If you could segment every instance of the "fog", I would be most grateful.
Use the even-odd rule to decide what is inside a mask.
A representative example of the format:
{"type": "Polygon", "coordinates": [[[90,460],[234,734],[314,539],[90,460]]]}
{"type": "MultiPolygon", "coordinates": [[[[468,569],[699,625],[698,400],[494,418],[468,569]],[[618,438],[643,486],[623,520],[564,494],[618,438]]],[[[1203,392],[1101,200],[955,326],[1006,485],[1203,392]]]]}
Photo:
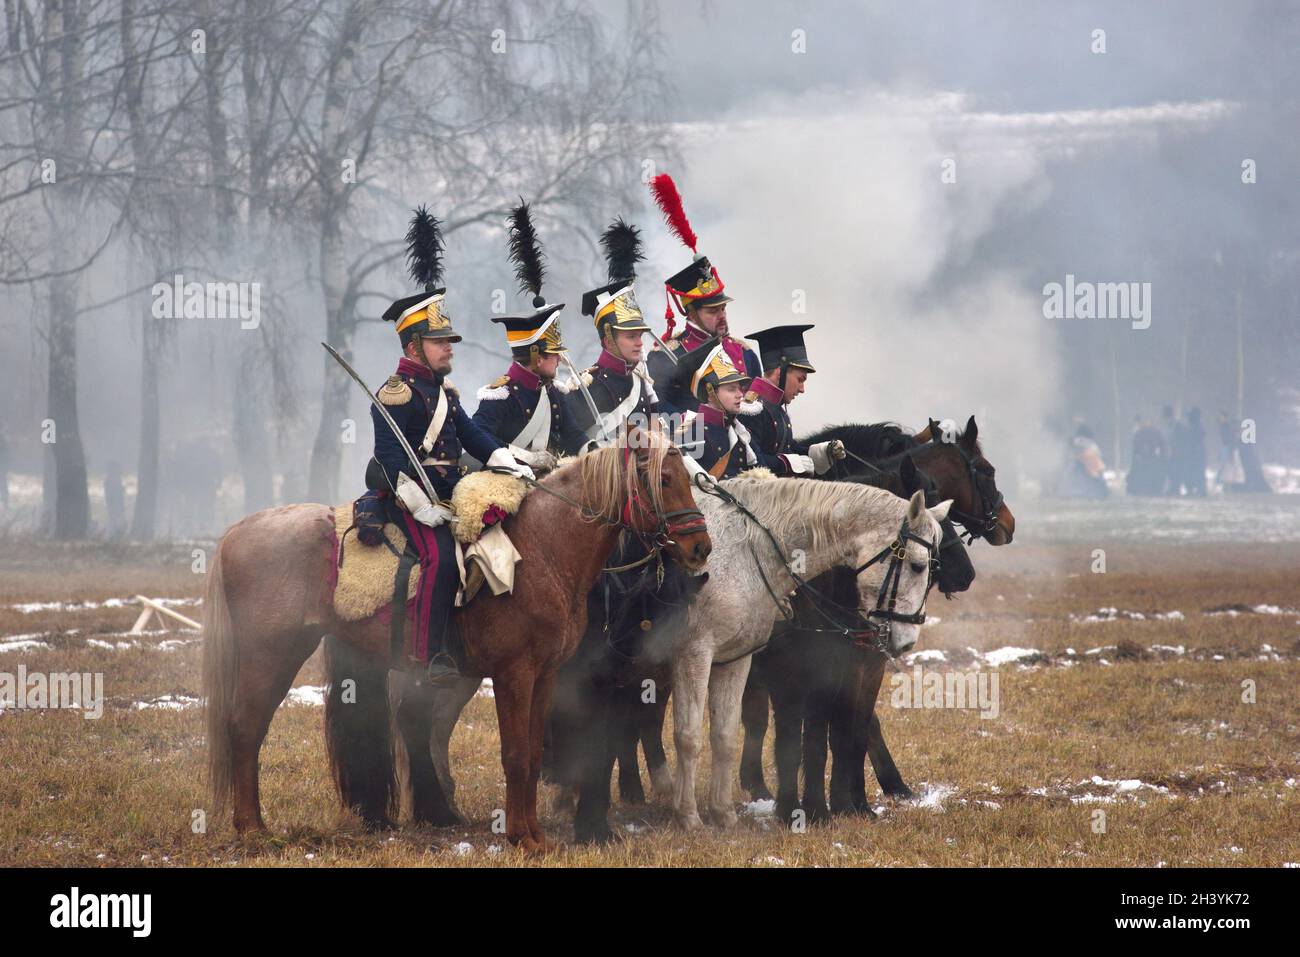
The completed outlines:
{"type": "MultiPolygon", "coordinates": [[[[593,238],[618,214],[643,227],[648,243],[637,294],[650,323],[663,331],[663,278],[685,266],[690,254],[667,233],[642,181],[647,170],[674,174],[701,245],[727,283],[733,335],[785,322],[814,322],[807,346],[818,371],[790,411],[801,433],[830,422],[894,420],[917,429],[929,418],[976,419],[1007,496],[1030,493],[1058,465],[1075,416],[1091,424],[1109,468],[1126,467],[1133,418],[1199,406],[1209,428],[1217,412],[1256,423],[1261,460],[1300,467],[1296,269],[1300,264],[1294,172],[1300,164],[1296,55],[1300,15],[1282,4],[1074,5],[1066,12],[1035,3],[941,4],[681,2],[651,4],[629,33],[624,9],[557,3],[582,11],[609,51],[594,59],[581,42],[556,48],[547,83],[482,97],[498,123],[491,138],[465,132],[438,149],[475,151],[473,181],[448,176],[448,153],[396,146],[354,202],[341,238],[348,259],[390,255],[417,203],[459,225],[447,238],[448,305],[463,335],[452,378],[468,397],[509,363],[493,309],[521,306],[506,260],[502,210],[519,197],[534,199],[550,262],[547,298],[568,301],[560,323],[575,361],[594,361],[598,343],[578,307],[582,291],[604,281],[593,238]],[[1043,286],[1070,277],[1093,283],[1151,283],[1149,329],[1123,319],[1046,319],[1043,286]],[[635,48],[644,61],[605,101],[591,128],[624,130],[592,168],[556,187],[562,129],[596,110],[607,64],[635,48]],[[553,113],[533,115],[543,88],[553,113]],[[1256,181],[1243,183],[1243,162],[1252,161],[1256,181]]],[[[32,247],[67,263],[107,234],[107,250],[79,275],[76,384],[95,526],[103,530],[102,475],[116,461],[132,495],[140,452],[143,348],[159,354],[160,537],[214,534],[245,511],[236,426],[239,395],[253,402],[252,429],[266,446],[276,503],[310,498],[309,463],[321,419],[328,303],[323,295],[317,206],[285,172],[280,215],[260,238],[226,240],[206,207],[180,211],[175,244],[136,241],[111,201],[87,204],[76,228],[32,247]],[[240,329],[238,319],[151,319],[153,281],[176,270],[189,278],[259,282],[263,312],[257,329],[240,329]],[[167,323],[155,346],[141,340],[151,321],[167,323]]],[[[49,283],[21,281],[26,227],[44,218],[27,197],[5,202],[6,283],[0,287],[0,387],[11,493],[4,528],[17,532],[40,527],[51,334],[49,283]]],[[[395,258],[367,275],[354,306],[353,365],[376,388],[397,362],[397,335],[377,318],[392,299],[414,292],[395,258]]],[[[371,439],[366,399],[355,389],[346,400],[356,435],[340,439],[333,495],[357,495],[371,439]]],[[[374,133],[406,144],[412,119],[397,113],[374,133]]],[[[27,155],[11,121],[2,144],[11,160],[27,155]]],[[[473,98],[444,104],[473,128],[473,98]]],[[[21,83],[7,72],[9,99],[19,101],[21,83]]],[[[436,104],[418,122],[438,120],[436,104]]]]}

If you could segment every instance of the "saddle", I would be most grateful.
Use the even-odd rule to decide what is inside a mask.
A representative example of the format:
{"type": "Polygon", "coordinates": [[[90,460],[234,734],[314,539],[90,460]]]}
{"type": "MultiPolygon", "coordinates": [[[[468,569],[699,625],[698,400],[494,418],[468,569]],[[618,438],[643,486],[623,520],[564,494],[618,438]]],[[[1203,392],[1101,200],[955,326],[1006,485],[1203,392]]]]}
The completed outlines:
{"type": "MultiPolygon", "coordinates": [[[[344,621],[358,621],[373,617],[388,603],[398,608],[417,596],[421,570],[403,524],[396,499],[384,490],[370,490],[353,502],[334,507],[334,517],[337,548],[334,611],[344,621]]],[[[506,517],[517,512],[528,490],[523,481],[512,476],[489,472],[475,472],[459,480],[448,505],[455,517],[452,528],[461,575],[461,591],[456,604],[466,605],[486,582],[495,595],[512,590],[514,564],[521,558],[500,526],[506,517]]]]}

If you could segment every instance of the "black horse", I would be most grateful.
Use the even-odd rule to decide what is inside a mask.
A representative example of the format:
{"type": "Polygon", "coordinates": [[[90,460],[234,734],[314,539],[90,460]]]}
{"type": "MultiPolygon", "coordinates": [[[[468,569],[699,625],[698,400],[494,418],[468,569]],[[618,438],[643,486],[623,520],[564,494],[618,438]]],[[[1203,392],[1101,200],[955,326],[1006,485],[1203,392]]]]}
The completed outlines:
{"type": "MultiPolygon", "coordinates": [[[[858,647],[836,635],[799,627],[810,619],[809,596],[801,596],[802,613],[793,624],[779,625],[767,650],[755,657],[741,715],[746,731],[741,770],[742,785],[756,798],[772,797],[763,780],[761,754],[768,721],[769,688],[776,719],[776,759],[779,779],[778,814],[791,823],[796,805],[801,741],[805,783],[803,809],[807,820],[815,822],[832,813],[872,813],[866,799],[864,758],[869,758],[884,793],[897,797],[912,796],[885,744],[874,707],[887,659],[874,649],[858,647]],[[829,808],[825,800],[823,784],[828,736],[834,757],[829,808]]],[[[966,527],[968,536],[1004,543],[1011,540],[1015,521],[997,489],[992,466],[982,457],[973,416],[961,436],[946,434],[933,419],[921,436],[910,436],[893,423],[835,427],[808,438],[809,443],[839,438],[851,454],[843,466],[824,478],[865,481],[904,495],[924,487],[929,505],[950,497],[955,502],[950,514],[966,527]],[[925,462],[926,472],[915,467],[917,461],[925,462]],[[943,475],[942,484],[931,473],[943,475]]],[[[950,523],[946,522],[938,585],[947,594],[967,588],[975,573],[950,523]]],[[[830,573],[815,588],[838,603],[852,602],[856,587],[851,574],[830,573]]]]}
{"type": "MultiPolygon", "coordinates": [[[[674,563],[660,561],[658,550],[650,550],[634,537],[624,535],[599,583],[588,596],[588,627],[576,654],[559,669],[549,722],[547,780],[577,791],[573,833],[577,842],[606,843],[613,837],[608,822],[611,775],[619,749],[625,747],[628,728],[636,729],[637,713],[652,709],[656,698],[668,685],[668,661],[673,637],[685,626],[688,605],[707,580],[707,573],[692,575],[674,563]]],[[[620,772],[620,789],[627,794],[626,772],[620,772]]],[[[640,792],[639,773],[635,785],[640,792]]]]}

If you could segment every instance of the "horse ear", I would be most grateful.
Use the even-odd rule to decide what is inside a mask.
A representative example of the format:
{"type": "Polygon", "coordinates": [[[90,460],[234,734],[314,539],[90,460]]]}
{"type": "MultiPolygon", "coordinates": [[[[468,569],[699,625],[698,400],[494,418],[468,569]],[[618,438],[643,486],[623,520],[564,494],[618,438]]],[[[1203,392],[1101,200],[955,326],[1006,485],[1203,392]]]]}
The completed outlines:
{"type": "Polygon", "coordinates": [[[973,413],[969,418],[962,436],[963,443],[969,448],[973,448],[978,435],[978,428],[973,413]]]}
{"type": "Polygon", "coordinates": [[[931,425],[928,422],[927,425],[915,434],[916,441],[922,443],[929,441],[932,437],[931,425]]]}
{"type": "Polygon", "coordinates": [[[932,418],[929,418],[926,431],[929,433],[929,438],[937,443],[942,443],[943,439],[943,432],[938,422],[932,418]]]}
{"type": "Polygon", "coordinates": [[[953,499],[947,499],[940,503],[940,504],[929,509],[930,514],[937,522],[942,523],[948,516],[951,507],[953,503],[953,499]]]}
{"type": "Polygon", "coordinates": [[[907,521],[909,525],[913,525],[919,521],[922,515],[926,510],[923,491],[919,490],[912,494],[908,504],[907,521]]]}

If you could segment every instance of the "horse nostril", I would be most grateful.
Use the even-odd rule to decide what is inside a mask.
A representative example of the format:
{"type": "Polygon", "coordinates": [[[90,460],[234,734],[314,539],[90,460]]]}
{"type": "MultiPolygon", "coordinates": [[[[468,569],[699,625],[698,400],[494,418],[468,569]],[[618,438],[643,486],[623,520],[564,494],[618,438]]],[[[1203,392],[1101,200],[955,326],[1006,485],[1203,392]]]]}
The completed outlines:
{"type": "Polygon", "coordinates": [[[706,542],[697,542],[694,547],[693,554],[698,561],[703,562],[707,560],[711,550],[711,544],[706,542]]]}

